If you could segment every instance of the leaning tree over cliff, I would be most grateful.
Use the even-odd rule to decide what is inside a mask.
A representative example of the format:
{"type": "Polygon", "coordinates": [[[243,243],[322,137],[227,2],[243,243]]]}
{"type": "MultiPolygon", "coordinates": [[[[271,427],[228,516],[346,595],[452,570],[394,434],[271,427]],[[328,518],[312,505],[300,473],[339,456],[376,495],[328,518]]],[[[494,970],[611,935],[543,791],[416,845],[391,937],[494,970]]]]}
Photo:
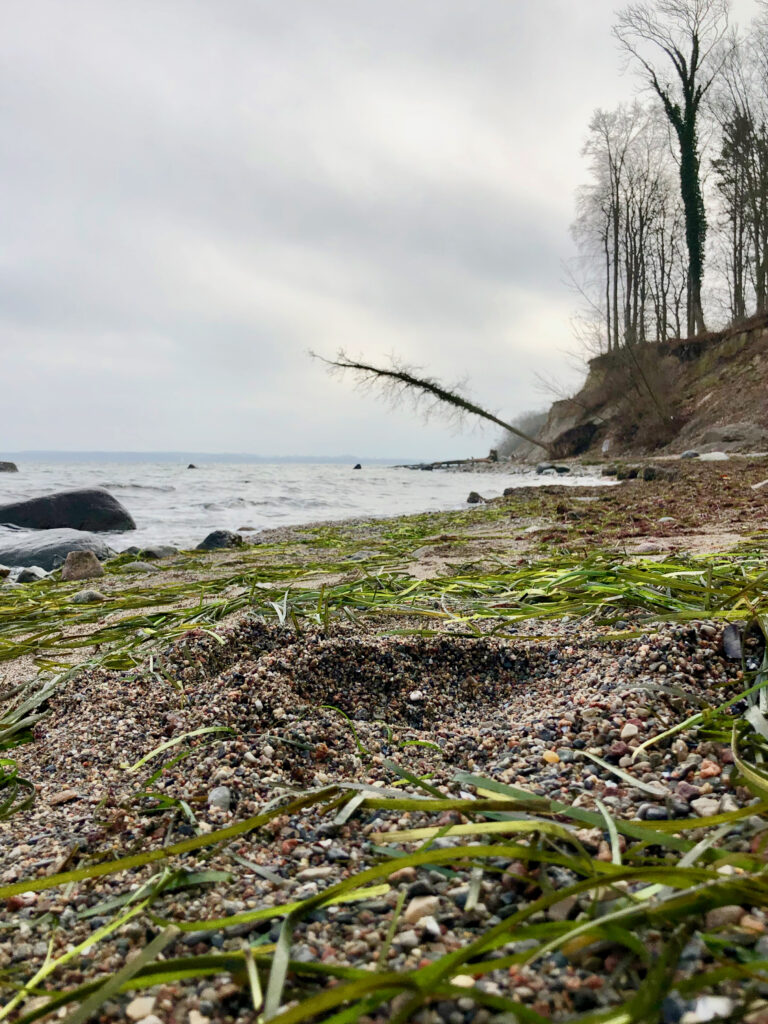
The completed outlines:
{"type": "Polygon", "coordinates": [[[688,266],[687,326],[689,336],[705,328],[701,295],[704,266],[707,220],[702,192],[698,133],[702,102],[725,63],[725,39],[728,28],[729,0],[655,0],[655,3],[633,3],[621,12],[613,32],[627,56],[629,63],[636,65],[646,83],[658,97],[677,140],[679,155],[680,190],[684,210],[688,266]]]}

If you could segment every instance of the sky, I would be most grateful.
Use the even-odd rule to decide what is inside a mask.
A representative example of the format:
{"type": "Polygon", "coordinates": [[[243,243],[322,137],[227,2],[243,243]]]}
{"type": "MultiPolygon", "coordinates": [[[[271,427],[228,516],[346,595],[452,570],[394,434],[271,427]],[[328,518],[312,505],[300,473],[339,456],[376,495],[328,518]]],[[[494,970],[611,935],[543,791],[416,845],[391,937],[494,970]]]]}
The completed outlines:
{"type": "MultiPolygon", "coordinates": [[[[480,456],[500,439],[497,427],[456,427],[356,392],[352,379],[330,377],[308,351],[332,357],[338,349],[384,365],[392,355],[450,383],[465,380],[472,398],[505,419],[552,402],[538,378],[572,389],[579,381],[571,318],[579,302],[566,281],[575,190],[587,175],[581,151],[591,113],[633,96],[637,82],[622,69],[610,28],[620,4],[605,0],[93,0],[3,0],[0,81],[0,450],[161,450],[425,458],[480,456]]],[[[733,14],[744,24],[758,7],[753,0],[737,0],[733,14]]]]}

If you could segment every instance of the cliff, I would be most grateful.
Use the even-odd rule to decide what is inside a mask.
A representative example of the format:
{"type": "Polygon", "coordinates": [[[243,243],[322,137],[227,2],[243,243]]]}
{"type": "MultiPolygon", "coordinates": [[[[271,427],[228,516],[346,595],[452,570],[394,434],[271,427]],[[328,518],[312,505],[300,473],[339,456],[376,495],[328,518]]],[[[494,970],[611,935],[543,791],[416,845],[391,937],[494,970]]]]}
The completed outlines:
{"type": "MultiPolygon", "coordinates": [[[[768,313],[734,327],[688,339],[637,346],[591,359],[585,384],[574,397],[554,403],[540,437],[551,447],[554,458],[588,454],[630,454],[673,453],[693,448],[700,450],[768,450],[768,313]]],[[[522,458],[541,459],[541,449],[526,445],[517,451],[522,458]]]]}

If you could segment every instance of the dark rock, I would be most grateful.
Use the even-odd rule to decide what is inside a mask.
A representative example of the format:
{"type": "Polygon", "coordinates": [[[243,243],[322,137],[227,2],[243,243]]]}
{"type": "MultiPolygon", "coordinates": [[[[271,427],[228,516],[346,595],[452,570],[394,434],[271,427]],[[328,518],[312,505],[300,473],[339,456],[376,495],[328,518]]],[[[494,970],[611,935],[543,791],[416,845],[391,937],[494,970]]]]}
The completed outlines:
{"type": "Polygon", "coordinates": [[[550,451],[555,458],[565,458],[578,455],[584,452],[589,448],[599,429],[599,424],[592,421],[577,425],[564,431],[555,438],[550,447],[550,451]]]}
{"type": "Polygon", "coordinates": [[[361,470],[362,468],[361,464],[359,463],[358,463],[352,468],[355,470],[361,470]]]}
{"type": "Polygon", "coordinates": [[[195,464],[190,463],[187,467],[188,470],[194,470],[198,468],[195,464]]]}
{"type": "Polygon", "coordinates": [[[138,554],[146,561],[157,560],[163,559],[178,554],[179,549],[170,545],[155,545],[142,549],[131,552],[138,554]]]}
{"type": "Polygon", "coordinates": [[[97,578],[104,575],[104,569],[93,551],[83,550],[81,551],[72,551],[67,554],[62,570],[61,581],[75,581],[92,578],[97,578]]]}
{"type": "Polygon", "coordinates": [[[72,529],[56,529],[27,534],[0,530],[0,563],[7,565],[24,567],[37,565],[48,571],[55,569],[63,564],[69,552],[86,550],[91,551],[102,561],[114,553],[101,538],[93,534],[72,529]]]}
{"type": "Polygon", "coordinates": [[[648,465],[643,468],[642,473],[642,479],[645,481],[651,481],[656,479],[658,475],[658,471],[657,467],[648,465]]]}
{"type": "Polygon", "coordinates": [[[738,625],[733,623],[726,626],[722,638],[722,642],[723,652],[728,659],[733,660],[741,660],[742,656],[742,647],[741,632],[738,625]]]}
{"type": "Polygon", "coordinates": [[[505,497],[513,495],[518,489],[514,487],[506,487],[503,492],[503,496],[505,497]]]}
{"type": "Polygon", "coordinates": [[[666,807],[656,805],[648,803],[642,803],[638,809],[638,817],[642,820],[668,820],[669,814],[666,807]]]}
{"type": "Polygon", "coordinates": [[[196,550],[208,550],[223,549],[241,547],[244,543],[242,538],[239,534],[226,530],[217,530],[212,532],[197,546],[196,550]]]}
{"type": "Polygon", "coordinates": [[[478,492],[472,491],[467,498],[467,503],[472,504],[481,503],[485,501],[485,500],[478,492]]]}
{"type": "Polygon", "coordinates": [[[546,462],[537,464],[536,469],[536,474],[543,474],[547,472],[551,472],[555,470],[555,466],[551,463],[546,462]]]}
{"type": "Polygon", "coordinates": [[[594,1009],[598,1006],[598,999],[593,990],[586,988],[580,988],[572,995],[573,1007],[576,1012],[582,1012],[594,1009]]]}
{"type": "Polygon", "coordinates": [[[33,565],[24,569],[16,576],[16,582],[21,583],[33,583],[45,578],[47,575],[46,571],[39,566],[33,565]]]}
{"type": "Polygon", "coordinates": [[[85,489],[65,491],[0,506],[0,524],[11,525],[35,530],[68,528],[77,530],[99,532],[132,530],[136,528],[133,518],[117,499],[102,488],[85,489]]]}
{"type": "Polygon", "coordinates": [[[18,472],[18,468],[15,463],[7,461],[2,461],[0,464],[0,472],[18,472]]]}
{"type": "Polygon", "coordinates": [[[613,465],[602,467],[601,475],[605,477],[611,477],[616,476],[618,471],[618,466],[613,465]]]}

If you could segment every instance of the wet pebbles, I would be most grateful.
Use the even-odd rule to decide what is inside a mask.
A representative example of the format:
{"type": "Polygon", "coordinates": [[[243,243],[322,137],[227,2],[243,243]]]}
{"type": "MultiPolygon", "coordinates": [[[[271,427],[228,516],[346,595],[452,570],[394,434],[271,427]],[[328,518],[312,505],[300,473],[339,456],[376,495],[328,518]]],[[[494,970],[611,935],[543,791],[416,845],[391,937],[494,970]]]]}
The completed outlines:
{"type": "MultiPolygon", "coordinates": [[[[736,782],[729,747],[686,731],[632,758],[636,747],[705,705],[718,704],[737,691],[739,666],[723,654],[720,628],[706,623],[663,627],[656,633],[620,641],[568,623],[542,626],[552,638],[383,637],[354,628],[302,635],[246,621],[225,633],[223,645],[204,632],[191,633],[148,671],[135,673],[88,672],[68,682],[51,698],[49,715],[36,725],[35,742],[14,750],[20,774],[34,781],[39,795],[32,810],[0,825],[0,879],[4,884],[163,845],[246,818],[280,794],[344,781],[424,793],[392,770],[391,763],[454,796],[475,791],[454,781],[456,771],[475,773],[589,810],[601,803],[616,817],[654,821],[731,811],[753,800],[736,782]],[[211,726],[221,728],[171,747],[133,772],[128,768],[161,744],[211,726]]],[[[564,867],[538,868],[501,860],[477,882],[470,871],[402,870],[391,875],[389,892],[368,901],[315,911],[294,933],[293,959],[360,966],[377,964],[401,892],[404,909],[388,952],[388,968],[405,971],[456,949],[540,894],[543,869],[548,887],[563,888],[576,880],[564,867]]],[[[388,831],[462,821],[454,811],[440,816],[360,810],[342,824],[311,810],[276,818],[267,828],[183,858],[185,869],[226,871],[231,880],[165,893],[151,909],[160,917],[190,921],[222,917],[308,897],[378,861],[388,831]]],[[[0,919],[0,969],[24,981],[43,963],[55,921],[54,955],[83,940],[115,912],[99,906],[151,876],[147,869],[9,899],[0,919]]],[[[550,954],[528,965],[493,971],[476,983],[486,992],[515,997],[543,1015],[560,1019],[627,999],[631,978],[600,948],[582,955],[550,954]]],[[[247,989],[223,974],[115,998],[103,1009],[104,1019],[190,1022],[253,1020],[247,989]]],[[[60,989],[114,973],[158,931],[149,918],[138,918],[63,968],[54,981],[60,989]]],[[[275,918],[218,930],[184,932],[166,956],[239,949],[243,941],[276,941],[281,921],[275,918]]],[[[434,1003],[418,1018],[426,1023],[464,1024],[492,1018],[468,998],[434,1003]]],[[[754,908],[734,908],[716,927],[739,927],[749,946],[767,945],[765,915],[754,908]]],[[[591,856],[611,860],[607,832],[585,827],[578,835],[591,856]]],[[[533,918],[533,924],[572,919],[585,907],[574,897],[533,918]]],[[[728,838],[731,850],[750,849],[750,819],[728,838]]],[[[707,949],[686,947],[685,972],[701,969],[707,949]]],[[[523,952],[523,941],[502,952],[523,952]]]]}

